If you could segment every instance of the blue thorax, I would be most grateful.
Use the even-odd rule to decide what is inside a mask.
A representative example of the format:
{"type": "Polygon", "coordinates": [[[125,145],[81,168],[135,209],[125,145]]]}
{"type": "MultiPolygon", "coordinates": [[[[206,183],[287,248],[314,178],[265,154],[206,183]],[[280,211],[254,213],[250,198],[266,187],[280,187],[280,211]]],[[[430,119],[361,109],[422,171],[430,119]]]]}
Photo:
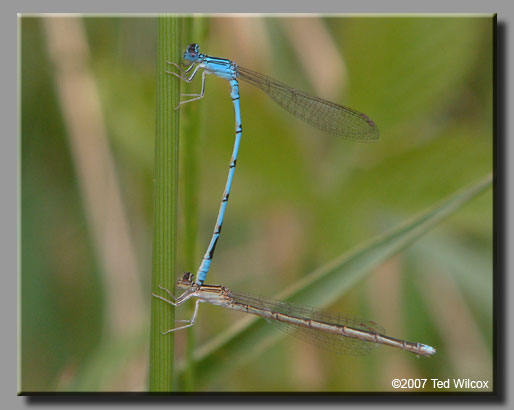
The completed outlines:
{"type": "Polygon", "coordinates": [[[183,58],[187,61],[198,64],[206,70],[210,74],[214,74],[222,78],[230,80],[237,78],[237,65],[228,59],[208,56],[199,52],[200,47],[197,43],[192,43],[187,48],[184,54],[183,58]]]}

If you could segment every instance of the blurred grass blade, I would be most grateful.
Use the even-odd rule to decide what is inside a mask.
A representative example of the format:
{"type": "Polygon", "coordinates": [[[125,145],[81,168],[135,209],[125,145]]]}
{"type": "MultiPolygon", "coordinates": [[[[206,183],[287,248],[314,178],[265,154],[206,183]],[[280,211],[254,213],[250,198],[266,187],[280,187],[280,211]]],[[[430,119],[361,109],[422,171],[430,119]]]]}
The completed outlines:
{"type": "MultiPolygon", "coordinates": [[[[493,176],[488,176],[474,185],[459,191],[421,214],[389,232],[376,238],[352,251],[345,253],[330,263],[316,270],[274,297],[308,306],[322,307],[330,304],[340,297],[358,281],[362,279],[382,263],[401,250],[410,245],[421,236],[437,225],[445,218],[491,186],[493,176]],[[324,301],[320,306],[319,300],[324,301]]],[[[199,349],[196,354],[197,366],[197,383],[201,385],[238,364],[248,360],[274,343],[285,335],[263,321],[255,317],[247,317],[221,333],[199,349]]]]}
{"type": "MultiPolygon", "coordinates": [[[[146,327],[124,335],[124,337],[112,337],[104,339],[88,360],[84,362],[79,371],[69,384],[65,383],[55,388],[56,391],[80,392],[117,391],[134,391],[133,386],[125,388],[124,382],[127,383],[125,376],[131,372],[126,369],[135,368],[147,355],[148,328],[146,327]]],[[[73,373],[74,365],[73,361],[69,367],[73,373]]],[[[65,371],[62,379],[67,380],[65,371]]]]}
{"type": "Polygon", "coordinates": [[[412,256],[421,263],[428,262],[440,272],[444,272],[445,276],[451,276],[469,298],[469,303],[486,317],[491,319],[493,312],[493,287],[491,258],[491,253],[478,246],[470,252],[469,247],[465,246],[458,240],[447,232],[443,232],[438,235],[433,235],[412,248],[412,256]]]}
{"type": "MultiPolygon", "coordinates": [[[[165,73],[168,61],[180,61],[180,35],[181,17],[162,16],[158,18],[157,86],[155,158],[154,207],[154,232],[152,282],[152,291],[157,291],[159,285],[173,290],[176,248],[178,181],[179,112],[174,109],[179,103],[180,85],[178,79],[165,73]]],[[[151,313],[149,389],[153,392],[160,391],[171,391],[173,382],[173,364],[174,350],[173,335],[162,336],[161,332],[174,327],[174,309],[152,297],[151,313]]]]}
{"type": "MultiPolygon", "coordinates": [[[[181,110],[181,125],[180,133],[182,137],[180,143],[180,152],[182,177],[180,182],[182,186],[181,190],[184,227],[183,243],[184,265],[187,271],[195,272],[197,259],[198,206],[199,202],[198,187],[198,174],[200,158],[198,151],[200,144],[200,136],[204,132],[205,104],[184,104],[181,110]]],[[[195,345],[194,328],[187,328],[186,367],[184,378],[177,381],[177,389],[184,391],[195,391],[194,356],[195,345]]],[[[193,16],[184,18],[184,40],[188,43],[195,42],[199,44],[205,44],[208,30],[207,20],[201,17],[193,16]]],[[[193,305],[189,304],[185,315],[191,317],[193,313],[193,305]]]]}

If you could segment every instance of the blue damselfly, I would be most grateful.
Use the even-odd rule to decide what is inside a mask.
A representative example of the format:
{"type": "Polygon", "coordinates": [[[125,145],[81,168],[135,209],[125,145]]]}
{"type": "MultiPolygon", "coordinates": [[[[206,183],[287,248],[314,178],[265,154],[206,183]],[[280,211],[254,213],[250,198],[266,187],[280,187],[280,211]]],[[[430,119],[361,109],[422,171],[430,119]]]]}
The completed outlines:
{"type": "Polygon", "coordinates": [[[238,78],[259,88],[269,95],[274,101],[295,116],[315,127],[350,140],[365,142],[373,142],[378,138],[379,132],[375,123],[366,115],[354,110],[307,94],[289,87],[267,76],[242,67],[228,59],[213,57],[200,53],[198,44],[189,44],[183,58],[191,64],[184,69],[174,62],[168,63],[180,70],[181,74],[170,71],[167,72],[189,83],[202,68],[202,86],[199,94],[183,94],[192,98],[180,102],[177,109],[183,104],[198,100],[204,97],[205,89],[205,75],[214,74],[229,81],[232,99],[235,112],[235,127],[236,135],[225,188],[222,198],[214,231],[197,273],[196,283],[200,285],[204,282],[210,267],[216,245],[220,235],[235,170],[242,133],[239,86],[238,78]]]}

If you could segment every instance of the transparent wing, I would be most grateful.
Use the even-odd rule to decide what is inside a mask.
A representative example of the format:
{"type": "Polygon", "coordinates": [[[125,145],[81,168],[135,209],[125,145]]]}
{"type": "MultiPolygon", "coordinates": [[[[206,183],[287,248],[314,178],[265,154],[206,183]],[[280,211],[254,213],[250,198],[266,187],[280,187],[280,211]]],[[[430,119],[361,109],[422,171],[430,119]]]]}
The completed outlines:
{"type": "Polygon", "coordinates": [[[239,78],[261,89],[266,93],[276,102],[290,113],[313,126],[322,130],[351,140],[363,142],[372,142],[378,139],[379,131],[375,123],[366,115],[355,110],[303,93],[260,73],[238,66],[239,78]]]}
{"type": "MultiPolygon", "coordinates": [[[[310,319],[334,325],[345,326],[364,331],[385,335],[385,329],[376,323],[371,321],[362,320],[353,316],[333,313],[313,308],[296,305],[284,302],[263,299],[259,297],[244,294],[240,294],[232,292],[231,296],[236,302],[287,315],[297,318],[310,319]]],[[[363,355],[368,353],[376,347],[376,343],[320,331],[286,322],[269,319],[265,319],[267,322],[285,332],[294,336],[306,342],[311,343],[334,352],[347,355],[363,355]]]]}

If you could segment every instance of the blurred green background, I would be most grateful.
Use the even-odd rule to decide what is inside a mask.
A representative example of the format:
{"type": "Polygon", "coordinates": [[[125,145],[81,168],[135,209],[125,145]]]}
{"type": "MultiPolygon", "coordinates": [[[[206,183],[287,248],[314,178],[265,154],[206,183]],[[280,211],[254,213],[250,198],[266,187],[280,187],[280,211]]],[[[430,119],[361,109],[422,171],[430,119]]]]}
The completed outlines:
{"type": "MultiPolygon", "coordinates": [[[[372,117],[382,133],[377,144],[356,144],[327,135],[291,117],[257,89],[243,83],[240,87],[244,134],[237,169],[222,234],[207,282],[270,297],[332,259],[401,223],[492,172],[493,70],[493,21],[491,17],[433,18],[410,17],[394,18],[335,17],[273,18],[240,16],[184,18],[183,46],[199,41],[202,52],[229,59],[315,95],[352,107],[372,117]],[[195,24],[197,37],[193,38],[190,25],[195,24]]],[[[147,391],[150,287],[152,249],[155,97],[156,62],[157,19],[147,17],[24,17],[20,18],[21,168],[21,288],[20,391],[147,391]]],[[[341,357],[287,336],[258,354],[248,345],[247,358],[193,387],[198,391],[392,391],[392,378],[468,378],[492,381],[492,193],[489,189],[408,248],[369,274],[329,309],[354,314],[380,322],[390,335],[435,346],[438,354],[428,359],[382,346],[367,357],[341,357]]],[[[179,164],[193,174],[186,188],[181,177],[180,198],[186,189],[193,190],[194,227],[184,225],[184,202],[179,218],[177,271],[196,271],[212,231],[225,181],[234,137],[233,110],[226,81],[209,75],[204,99],[189,106],[200,135],[181,134],[181,148],[192,138],[192,164],[179,164]],[[190,255],[188,234],[196,238],[193,264],[190,255]]],[[[201,306],[194,337],[198,348],[244,316],[214,306],[201,306]]],[[[176,359],[183,357],[186,332],[176,334],[176,359]]],[[[200,80],[184,89],[194,92],[200,89],[200,80]]],[[[177,309],[178,318],[186,318],[190,310],[177,309]]]]}

